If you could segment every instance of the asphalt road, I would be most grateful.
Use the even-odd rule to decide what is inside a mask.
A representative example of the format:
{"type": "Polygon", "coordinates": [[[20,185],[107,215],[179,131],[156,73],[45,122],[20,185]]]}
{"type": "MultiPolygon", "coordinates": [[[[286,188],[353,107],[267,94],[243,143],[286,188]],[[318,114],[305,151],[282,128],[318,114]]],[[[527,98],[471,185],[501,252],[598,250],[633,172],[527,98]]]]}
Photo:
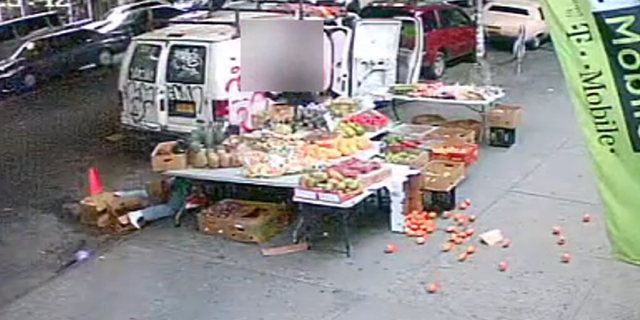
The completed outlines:
{"type": "Polygon", "coordinates": [[[0,275],[0,306],[21,295],[55,275],[57,270],[80,247],[93,248],[105,239],[80,226],[63,212],[63,204],[76,201],[84,196],[86,188],[86,169],[94,164],[99,169],[105,188],[120,186],[136,186],[141,179],[134,168],[144,168],[145,163],[143,155],[126,151],[117,143],[108,142],[105,138],[117,131],[119,107],[117,101],[117,69],[107,70],[93,70],[50,83],[37,91],[3,99],[0,103],[0,151],[0,275]]]}

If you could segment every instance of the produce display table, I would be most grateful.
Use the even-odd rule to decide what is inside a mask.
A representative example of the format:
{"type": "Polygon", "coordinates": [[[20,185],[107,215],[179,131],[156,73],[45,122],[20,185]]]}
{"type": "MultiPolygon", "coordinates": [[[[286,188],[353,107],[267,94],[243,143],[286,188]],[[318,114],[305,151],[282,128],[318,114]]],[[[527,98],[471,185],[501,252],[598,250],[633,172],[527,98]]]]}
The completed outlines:
{"type": "Polygon", "coordinates": [[[324,215],[333,215],[337,217],[339,221],[342,233],[345,249],[341,252],[345,253],[347,257],[351,256],[350,230],[348,226],[348,219],[354,211],[355,207],[361,203],[370,196],[375,194],[382,186],[381,184],[376,190],[370,189],[366,190],[361,194],[344,202],[338,203],[331,203],[315,200],[294,197],[292,200],[298,204],[298,213],[302,219],[300,224],[297,225],[294,231],[294,242],[299,241],[301,230],[309,223],[306,221],[312,221],[319,216],[324,215]]]}
{"type": "MultiPolygon", "coordinates": [[[[225,168],[221,169],[193,169],[173,170],[164,172],[165,175],[190,181],[194,184],[211,183],[226,183],[250,186],[263,187],[268,187],[282,189],[286,189],[287,192],[292,194],[293,189],[299,185],[300,175],[286,175],[281,177],[267,178],[250,178],[245,176],[243,172],[244,168],[225,168]]],[[[182,217],[187,208],[182,208],[174,215],[174,222],[176,226],[180,226],[182,217]]]]}
{"type": "Polygon", "coordinates": [[[436,104],[456,106],[462,106],[480,115],[483,132],[483,135],[479,141],[486,141],[487,117],[487,112],[489,108],[496,104],[499,100],[503,98],[505,94],[500,94],[489,100],[464,100],[444,99],[420,97],[413,97],[405,95],[392,95],[386,98],[390,101],[390,106],[397,121],[399,121],[397,110],[398,107],[404,104],[411,103],[419,103],[436,104]]]}
{"type": "Polygon", "coordinates": [[[175,170],[164,172],[165,175],[193,180],[230,183],[243,184],[283,188],[294,188],[298,186],[300,177],[301,175],[297,174],[271,178],[250,178],[245,176],[243,172],[244,168],[224,168],[222,169],[193,169],[175,170]]]}
{"type": "Polygon", "coordinates": [[[385,164],[392,169],[391,177],[381,182],[369,186],[362,194],[341,203],[332,203],[316,200],[294,197],[292,201],[298,204],[298,213],[302,216],[303,220],[301,224],[297,225],[294,234],[295,238],[299,238],[299,234],[304,225],[305,220],[311,221],[318,216],[325,215],[332,215],[338,218],[341,225],[341,230],[345,248],[344,252],[349,258],[351,255],[351,249],[350,234],[348,224],[349,217],[356,211],[359,204],[369,197],[374,195],[378,197],[378,204],[380,204],[380,193],[383,189],[387,189],[391,198],[390,211],[390,219],[391,231],[398,232],[402,232],[404,223],[404,216],[406,201],[405,184],[411,176],[419,174],[420,170],[415,170],[406,165],[392,164],[385,164]]]}

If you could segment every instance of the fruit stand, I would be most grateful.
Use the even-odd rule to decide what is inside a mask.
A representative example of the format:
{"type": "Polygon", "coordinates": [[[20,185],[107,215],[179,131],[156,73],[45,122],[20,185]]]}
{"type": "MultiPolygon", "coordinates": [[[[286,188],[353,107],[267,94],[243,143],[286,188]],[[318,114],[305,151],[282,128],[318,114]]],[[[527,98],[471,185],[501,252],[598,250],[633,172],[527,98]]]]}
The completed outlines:
{"type": "MultiPolygon", "coordinates": [[[[466,177],[467,168],[479,159],[478,130],[465,127],[397,123],[377,110],[371,99],[337,98],[301,106],[273,105],[263,112],[253,115],[254,131],[238,135],[221,134],[218,126],[203,128],[199,134],[193,132],[191,141],[163,143],[152,156],[152,164],[166,175],[202,186],[223,185],[229,189],[198,214],[199,228],[203,233],[224,235],[235,240],[249,242],[266,242],[278,230],[285,230],[281,223],[290,225],[292,242],[313,241],[306,232],[309,221],[319,220],[315,216],[335,216],[339,222],[347,256],[351,253],[348,219],[368,199],[376,199],[380,207],[382,195],[389,198],[389,206],[380,210],[389,212],[391,232],[405,232],[406,213],[427,208],[436,212],[445,212],[455,205],[456,188],[466,177]],[[262,192],[273,193],[262,197],[265,201],[281,203],[279,209],[253,201],[262,192]],[[249,198],[240,200],[236,186],[248,189],[249,198]],[[282,217],[298,217],[294,224],[282,217]],[[215,207],[217,202],[228,205],[215,207]],[[238,214],[228,208],[237,208],[238,214]]],[[[476,106],[481,115],[504,94],[499,90],[486,87],[484,92],[493,92],[492,99],[452,98],[445,96],[422,98],[423,95],[444,95],[429,85],[417,86],[396,86],[391,100],[421,101],[476,106]]]]}
{"type": "Polygon", "coordinates": [[[393,113],[399,121],[397,108],[405,104],[412,103],[420,103],[432,105],[451,106],[462,106],[476,113],[480,116],[483,135],[477,140],[484,141],[487,124],[487,114],[489,109],[498,103],[504,96],[502,89],[495,87],[480,87],[461,85],[446,85],[440,82],[430,82],[432,83],[412,84],[401,84],[393,86],[387,94],[382,96],[384,100],[388,100],[393,113]]]}

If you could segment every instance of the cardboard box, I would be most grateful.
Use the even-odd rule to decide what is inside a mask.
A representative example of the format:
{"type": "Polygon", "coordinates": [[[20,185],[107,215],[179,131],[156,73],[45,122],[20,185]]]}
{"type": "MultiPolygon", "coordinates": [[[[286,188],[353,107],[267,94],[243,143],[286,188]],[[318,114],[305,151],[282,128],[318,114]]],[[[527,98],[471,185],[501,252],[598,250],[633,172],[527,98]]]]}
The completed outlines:
{"type": "Polygon", "coordinates": [[[288,223],[290,217],[290,213],[286,205],[260,202],[228,199],[219,202],[201,211],[198,217],[199,230],[205,234],[216,235],[221,235],[236,241],[245,242],[264,242],[284,230],[288,223]]]}
{"type": "Polygon", "coordinates": [[[171,193],[170,186],[169,182],[165,179],[154,179],[146,184],[145,189],[150,201],[154,203],[166,203],[169,199],[171,193]]]}
{"type": "Polygon", "coordinates": [[[102,229],[109,229],[114,232],[119,232],[128,230],[128,220],[122,220],[128,212],[141,209],[148,205],[147,199],[132,197],[121,198],[110,192],[104,192],[97,195],[85,198],[80,201],[80,220],[83,224],[95,226],[102,229]],[[122,221],[127,222],[123,225],[122,221]]]}
{"type": "Polygon", "coordinates": [[[444,192],[448,192],[457,186],[465,177],[465,164],[458,162],[435,160],[430,162],[421,170],[423,179],[421,188],[424,190],[444,192]]]}
{"type": "Polygon", "coordinates": [[[475,143],[476,139],[476,133],[474,130],[461,128],[449,127],[441,127],[428,134],[423,138],[426,140],[435,140],[448,141],[452,140],[459,141],[465,143],[475,143]]]}
{"type": "Polygon", "coordinates": [[[108,203],[115,201],[116,196],[110,192],[104,192],[100,194],[95,196],[85,198],[80,201],[80,213],[79,217],[82,224],[96,226],[104,223],[104,215],[108,213],[108,203]]]}
{"type": "Polygon", "coordinates": [[[178,141],[172,141],[168,142],[163,142],[158,144],[153,151],[151,155],[151,159],[152,169],[155,172],[161,172],[169,170],[178,170],[187,168],[187,154],[177,154],[173,153],[173,148],[177,145],[178,141]]]}
{"type": "Polygon", "coordinates": [[[491,127],[509,128],[512,129],[516,128],[519,124],[521,120],[522,114],[522,107],[515,105],[499,104],[488,110],[487,118],[488,126],[491,127]]]}

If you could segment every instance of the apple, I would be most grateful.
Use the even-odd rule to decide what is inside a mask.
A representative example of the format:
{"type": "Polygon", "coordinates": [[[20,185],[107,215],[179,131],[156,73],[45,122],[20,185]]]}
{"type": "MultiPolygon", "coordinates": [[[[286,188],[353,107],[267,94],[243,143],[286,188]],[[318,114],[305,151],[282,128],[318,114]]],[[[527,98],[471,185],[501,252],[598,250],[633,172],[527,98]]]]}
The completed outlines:
{"type": "Polygon", "coordinates": [[[508,263],[503,261],[504,262],[500,262],[498,266],[499,271],[504,272],[508,269],[508,263]]]}
{"type": "Polygon", "coordinates": [[[552,229],[552,234],[555,235],[559,235],[561,232],[561,228],[557,226],[554,226],[552,229]]]}
{"type": "Polygon", "coordinates": [[[511,242],[511,240],[507,238],[503,239],[502,243],[502,247],[504,248],[508,248],[510,246],[511,242]]]}
{"type": "Polygon", "coordinates": [[[417,237],[416,239],[416,243],[420,245],[422,245],[426,243],[426,238],[424,237],[417,237]]]}
{"type": "Polygon", "coordinates": [[[582,220],[585,223],[587,223],[591,221],[591,216],[588,214],[584,214],[582,220]]]}
{"type": "Polygon", "coordinates": [[[568,253],[564,253],[561,257],[561,262],[564,263],[569,263],[571,259],[571,257],[568,253]]]}

